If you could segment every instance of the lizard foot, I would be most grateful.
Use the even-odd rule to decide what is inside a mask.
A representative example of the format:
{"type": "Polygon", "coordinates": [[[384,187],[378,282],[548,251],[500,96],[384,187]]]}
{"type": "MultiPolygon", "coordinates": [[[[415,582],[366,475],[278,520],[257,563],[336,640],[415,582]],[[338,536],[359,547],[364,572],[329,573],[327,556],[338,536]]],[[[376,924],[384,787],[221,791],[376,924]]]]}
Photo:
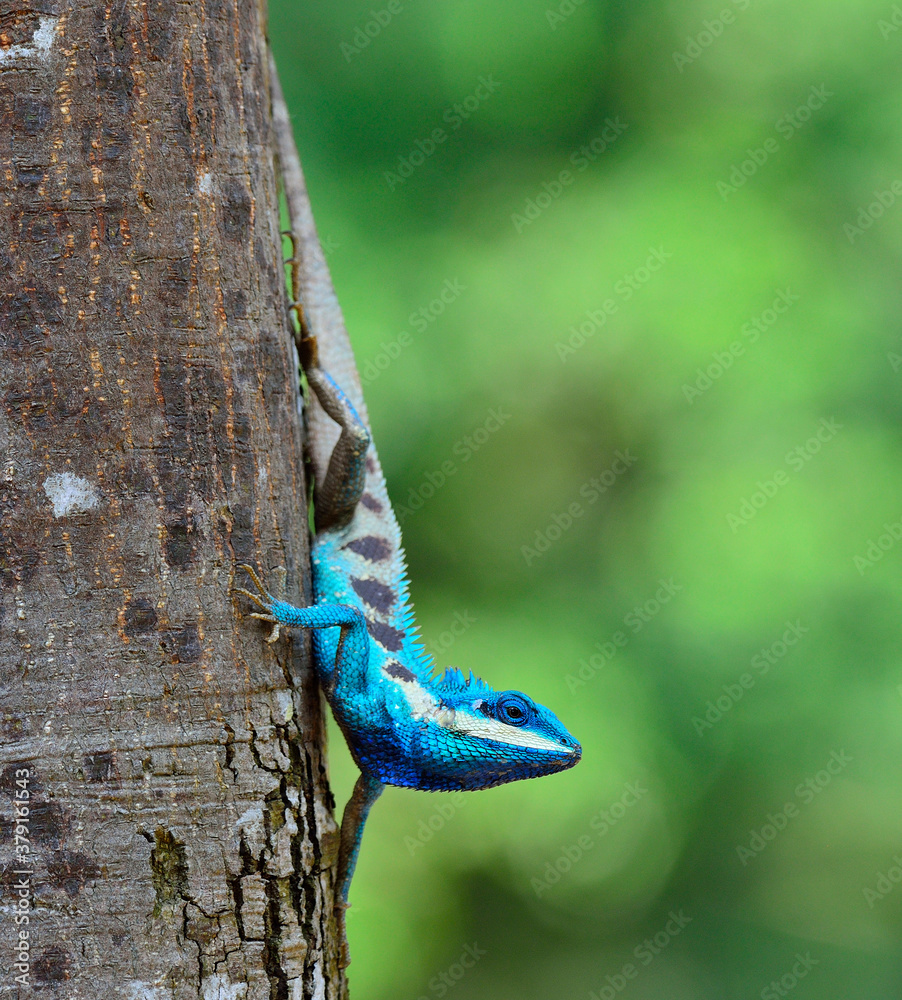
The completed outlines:
{"type": "MultiPolygon", "coordinates": [[[[280,628],[282,623],[272,614],[272,605],[276,602],[276,598],[267,590],[254,569],[246,564],[241,564],[239,568],[245,570],[251,578],[259,593],[254,593],[243,588],[234,588],[234,592],[246,596],[266,613],[253,612],[249,616],[272,624],[273,628],[266,641],[271,644],[276,642],[280,636],[280,628]]],[[[284,588],[284,569],[280,575],[283,590],[284,588]]]]}

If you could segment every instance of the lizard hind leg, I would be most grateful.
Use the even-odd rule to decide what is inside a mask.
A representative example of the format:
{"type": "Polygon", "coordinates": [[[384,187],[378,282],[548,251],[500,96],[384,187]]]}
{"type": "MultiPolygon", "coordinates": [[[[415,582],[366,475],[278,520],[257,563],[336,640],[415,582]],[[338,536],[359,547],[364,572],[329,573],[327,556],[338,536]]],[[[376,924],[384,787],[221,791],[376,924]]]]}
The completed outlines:
{"type": "Polygon", "coordinates": [[[338,864],[338,890],[342,904],[347,904],[348,893],[360,850],[364,826],[371,808],[385,787],[383,783],[369,775],[362,773],[357,780],[351,798],[346,806],[342,817],[340,846],[338,864]]]}
{"type": "Polygon", "coordinates": [[[350,400],[330,375],[320,366],[316,336],[311,331],[303,305],[298,297],[300,289],[300,259],[298,255],[298,240],[293,232],[287,231],[292,245],[292,257],[287,261],[291,266],[292,300],[288,308],[296,315],[299,326],[297,341],[301,363],[309,385],[323,409],[341,427],[341,434],[333,449],[323,481],[314,483],[314,519],[316,531],[343,526],[351,520],[365,488],[366,456],[371,440],[370,431],[350,400]]]}
{"type": "Polygon", "coordinates": [[[314,489],[314,518],[316,531],[343,526],[351,520],[365,488],[366,474],[366,459],[371,439],[369,430],[346,395],[328,373],[314,364],[305,369],[308,382],[323,409],[341,428],[341,434],[333,449],[326,474],[322,483],[316,483],[314,489]]]}
{"type": "Polygon", "coordinates": [[[298,239],[290,229],[282,234],[290,238],[293,256],[286,262],[291,265],[292,300],[288,308],[295,313],[299,326],[298,346],[301,363],[309,385],[324,410],[341,428],[341,434],[333,449],[323,481],[314,483],[314,521],[316,531],[343,526],[351,520],[365,488],[366,456],[371,440],[370,431],[350,400],[330,375],[320,366],[316,336],[311,331],[303,305],[298,296],[300,288],[300,259],[298,255],[298,239]]]}

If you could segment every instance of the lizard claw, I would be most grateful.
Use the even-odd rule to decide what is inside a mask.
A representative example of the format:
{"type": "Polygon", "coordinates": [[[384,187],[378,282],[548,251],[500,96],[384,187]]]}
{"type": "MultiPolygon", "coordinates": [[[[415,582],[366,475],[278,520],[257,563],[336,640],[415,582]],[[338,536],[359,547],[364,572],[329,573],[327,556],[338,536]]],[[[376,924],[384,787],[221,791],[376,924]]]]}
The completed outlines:
{"type": "Polygon", "coordinates": [[[266,608],[268,604],[274,603],[275,599],[271,593],[267,590],[253,567],[247,564],[241,564],[237,567],[247,572],[260,594],[254,594],[242,588],[235,588],[235,592],[244,594],[250,598],[260,606],[266,608]],[[260,599],[266,597],[266,601],[260,599]]]}
{"type": "Polygon", "coordinates": [[[272,644],[276,642],[280,636],[281,623],[274,616],[267,614],[261,614],[254,612],[248,616],[273,624],[273,628],[270,634],[266,639],[267,643],[272,644]]]}
{"type": "Polygon", "coordinates": [[[259,595],[253,593],[243,588],[233,588],[233,593],[240,594],[247,597],[260,607],[265,609],[269,606],[261,599],[259,595]]]}
{"type": "MultiPolygon", "coordinates": [[[[259,593],[255,593],[243,588],[233,588],[234,592],[247,597],[266,613],[252,612],[249,616],[272,624],[273,628],[266,641],[271,644],[276,642],[280,636],[280,629],[282,624],[272,613],[272,605],[278,600],[266,588],[253,567],[246,564],[241,564],[237,567],[247,572],[257,589],[259,593]]],[[[284,577],[280,575],[280,580],[284,591],[284,577]]]]}

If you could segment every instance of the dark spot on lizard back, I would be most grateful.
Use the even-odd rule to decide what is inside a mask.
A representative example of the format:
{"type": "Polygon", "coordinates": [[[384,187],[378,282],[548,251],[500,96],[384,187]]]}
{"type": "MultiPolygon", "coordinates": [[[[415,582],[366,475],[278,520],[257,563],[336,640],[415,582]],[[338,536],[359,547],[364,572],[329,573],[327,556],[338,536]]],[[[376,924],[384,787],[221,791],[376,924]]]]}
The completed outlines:
{"type": "Polygon", "coordinates": [[[399,662],[394,660],[388,662],[383,669],[391,676],[406,682],[416,681],[416,675],[406,668],[399,662]]]}
{"type": "Polygon", "coordinates": [[[361,503],[367,508],[375,513],[380,513],[384,510],[382,504],[374,497],[369,493],[364,493],[361,498],[361,503]]]}
{"type": "Polygon", "coordinates": [[[385,539],[370,535],[349,542],[344,547],[372,562],[384,561],[390,557],[392,552],[391,547],[385,539]]]}
{"type": "Polygon", "coordinates": [[[372,456],[368,455],[366,459],[366,465],[367,471],[373,474],[376,472],[376,465],[374,460],[372,456]]]}
{"type": "Polygon", "coordinates": [[[386,613],[390,610],[396,599],[394,591],[386,585],[374,579],[363,579],[352,577],[350,581],[355,591],[364,602],[379,612],[386,613]]]}
{"type": "Polygon", "coordinates": [[[391,652],[400,651],[402,648],[404,636],[402,632],[390,626],[378,621],[367,619],[367,628],[371,636],[385,649],[391,652]]]}

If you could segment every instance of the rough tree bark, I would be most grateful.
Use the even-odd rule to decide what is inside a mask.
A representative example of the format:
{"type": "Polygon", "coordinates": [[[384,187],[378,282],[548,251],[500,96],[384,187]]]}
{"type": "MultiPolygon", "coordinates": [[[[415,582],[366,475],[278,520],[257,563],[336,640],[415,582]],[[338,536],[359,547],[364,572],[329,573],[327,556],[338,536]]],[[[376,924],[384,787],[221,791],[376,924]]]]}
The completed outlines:
{"type": "Polygon", "coordinates": [[[284,565],[290,594],[309,598],[306,503],[296,365],[287,319],[274,159],[264,7],[246,0],[22,0],[0,4],[0,246],[3,280],[0,301],[0,920],[0,996],[151,1000],[339,997],[344,989],[332,879],[338,841],[324,769],[321,701],[303,640],[265,645],[266,629],[242,616],[230,591],[236,562],[254,562],[269,574],[284,565]]]}

